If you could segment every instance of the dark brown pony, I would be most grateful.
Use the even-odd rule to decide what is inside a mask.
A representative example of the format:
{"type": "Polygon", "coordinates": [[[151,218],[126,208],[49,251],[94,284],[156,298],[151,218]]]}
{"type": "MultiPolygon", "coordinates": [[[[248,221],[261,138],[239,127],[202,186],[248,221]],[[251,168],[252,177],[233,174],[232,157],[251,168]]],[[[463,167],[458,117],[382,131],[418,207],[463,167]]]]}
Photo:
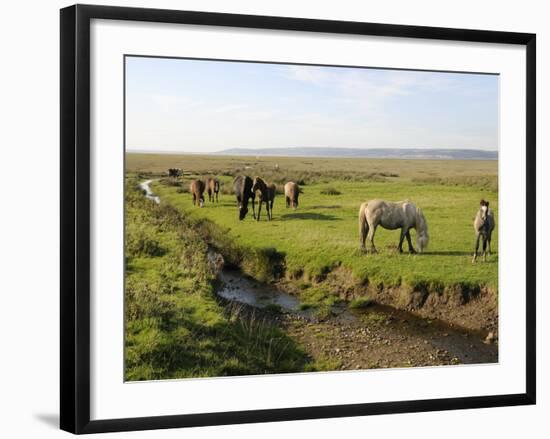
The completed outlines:
{"type": "Polygon", "coordinates": [[[183,173],[182,169],[178,168],[169,168],[168,171],[168,175],[171,177],[178,177],[182,175],[183,175],[183,173]]]}
{"type": "Polygon", "coordinates": [[[190,185],[190,192],[192,193],[193,199],[193,204],[200,207],[203,207],[204,203],[204,197],[205,185],[204,181],[200,180],[193,180],[190,185]]]}
{"type": "Polygon", "coordinates": [[[210,202],[218,202],[218,195],[220,188],[220,184],[218,179],[214,177],[209,177],[206,184],[207,188],[208,197],[210,202]]]}
{"type": "Polygon", "coordinates": [[[260,194],[260,199],[259,203],[258,214],[256,218],[258,222],[260,219],[261,207],[263,202],[266,202],[267,218],[269,222],[272,218],[272,212],[276,190],[276,186],[272,183],[266,184],[260,177],[256,176],[253,181],[252,190],[253,194],[254,193],[259,190],[260,194]]]}
{"type": "Polygon", "coordinates": [[[237,203],[239,211],[239,220],[243,220],[246,216],[248,212],[248,205],[249,199],[252,199],[252,204],[254,220],[256,218],[255,211],[255,193],[252,189],[253,182],[251,178],[247,176],[238,176],[234,179],[233,188],[237,199],[237,203]]]}
{"type": "Polygon", "coordinates": [[[286,202],[286,208],[291,207],[295,210],[298,206],[298,198],[300,191],[299,187],[296,183],[292,182],[287,182],[284,187],[284,190],[286,202]]]}

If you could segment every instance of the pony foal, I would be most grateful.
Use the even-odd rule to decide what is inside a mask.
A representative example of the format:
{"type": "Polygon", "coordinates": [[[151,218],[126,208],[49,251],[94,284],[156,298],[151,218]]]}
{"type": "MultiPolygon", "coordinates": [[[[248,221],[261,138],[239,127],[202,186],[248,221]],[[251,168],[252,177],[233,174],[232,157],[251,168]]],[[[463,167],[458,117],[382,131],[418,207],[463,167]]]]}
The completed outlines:
{"type": "Polygon", "coordinates": [[[254,194],[257,190],[260,192],[260,198],[257,217],[256,218],[258,222],[260,220],[260,216],[262,204],[264,201],[266,205],[267,217],[268,221],[272,220],[272,212],[276,190],[276,187],[273,183],[267,184],[260,177],[256,176],[253,181],[252,189],[251,189],[254,194]]]}
{"type": "Polygon", "coordinates": [[[495,223],[493,211],[489,207],[489,201],[482,199],[480,202],[480,207],[474,219],[474,228],[476,236],[476,240],[474,253],[472,263],[475,263],[478,254],[480,238],[482,239],[483,259],[485,262],[486,260],[487,249],[490,256],[491,252],[491,236],[495,226],[495,223]]]}

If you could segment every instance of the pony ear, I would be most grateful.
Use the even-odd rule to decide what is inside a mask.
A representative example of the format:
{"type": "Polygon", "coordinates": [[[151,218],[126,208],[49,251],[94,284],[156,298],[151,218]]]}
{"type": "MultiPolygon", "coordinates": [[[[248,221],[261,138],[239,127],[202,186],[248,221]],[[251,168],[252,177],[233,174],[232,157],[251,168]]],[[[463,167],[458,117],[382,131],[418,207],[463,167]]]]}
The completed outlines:
{"type": "Polygon", "coordinates": [[[487,208],[488,206],[489,208],[489,201],[484,202],[487,204],[485,204],[487,208]]]}
{"type": "Polygon", "coordinates": [[[480,202],[480,206],[481,206],[485,205],[486,201],[483,199],[482,198],[480,202]]]}

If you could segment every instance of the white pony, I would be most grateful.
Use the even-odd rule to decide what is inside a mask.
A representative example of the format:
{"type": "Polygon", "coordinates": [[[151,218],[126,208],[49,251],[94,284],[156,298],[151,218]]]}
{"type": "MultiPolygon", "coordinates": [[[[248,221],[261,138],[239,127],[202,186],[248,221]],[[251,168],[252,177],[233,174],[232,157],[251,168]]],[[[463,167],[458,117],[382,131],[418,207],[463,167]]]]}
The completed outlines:
{"type": "Polygon", "coordinates": [[[372,200],[367,202],[362,203],[359,210],[359,229],[361,249],[365,249],[365,242],[367,235],[371,245],[371,252],[376,253],[377,251],[374,244],[374,237],[376,229],[379,225],[386,229],[392,230],[401,229],[401,233],[398,246],[399,252],[403,251],[402,247],[404,239],[407,238],[410,253],[417,253],[413,247],[409,230],[412,228],[416,228],[416,241],[419,252],[423,252],[427,247],[429,239],[427,223],[422,210],[409,201],[395,202],[390,202],[382,200],[372,200]]]}

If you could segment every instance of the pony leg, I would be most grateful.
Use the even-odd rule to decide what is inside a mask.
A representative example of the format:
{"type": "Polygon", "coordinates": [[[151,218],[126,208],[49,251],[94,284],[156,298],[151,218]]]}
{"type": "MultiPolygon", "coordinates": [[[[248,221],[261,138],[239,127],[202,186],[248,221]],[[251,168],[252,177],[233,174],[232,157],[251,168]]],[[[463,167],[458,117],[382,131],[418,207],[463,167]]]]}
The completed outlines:
{"type": "Polygon", "coordinates": [[[260,221],[260,217],[262,204],[262,200],[260,199],[259,203],[258,212],[256,219],[258,221],[260,221]]]}
{"type": "Polygon", "coordinates": [[[289,208],[290,206],[290,199],[289,197],[285,197],[286,204],[286,208],[289,208]]]}
{"type": "Polygon", "coordinates": [[[475,263],[478,253],[479,245],[480,236],[479,232],[476,236],[476,240],[475,249],[472,261],[472,263],[475,263]]]}
{"type": "Polygon", "coordinates": [[[255,203],[255,197],[252,197],[252,201],[253,213],[253,218],[256,219],[255,203]]]}
{"type": "Polygon", "coordinates": [[[378,253],[374,243],[374,239],[376,228],[376,226],[372,227],[369,227],[368,238],[370,242],[371,246],[371,252],[374,253],[378,253]]]}
{"type": "Polygon", "coordinates": [[[366,250],[365,243],[369,230],[369,226],[364,213],[363,211],[360,212],[359,221],[359,229],[360,245],[360,249],[362,250],[366,250]]]}
{"type": "Polygon", "coordinates": [[[488,241],[486,236],[483,236],[483,240],[482,244],[483,248],[483,261],[486,262],[487,248],[487,241],[488,241]]]}
{"type": "Polygon", "coordinates": [[[412,244],[412,242],[410,234],[410,230],[407,230],[406,234],[405,234],[407,241],[409,249],[409,253],[414,254],[416,254],[417,253],[412,244]]]}
{"type": "MultiPolygon", "coordinates": [[[[403,227],[401,230],[399,242],[398,247],[399,253],[402,253],[403,251],[402,247],[403,243],[406,234],[403,227]]],[[[409,249],[410,251],[410,246],[409,249]]]]}

